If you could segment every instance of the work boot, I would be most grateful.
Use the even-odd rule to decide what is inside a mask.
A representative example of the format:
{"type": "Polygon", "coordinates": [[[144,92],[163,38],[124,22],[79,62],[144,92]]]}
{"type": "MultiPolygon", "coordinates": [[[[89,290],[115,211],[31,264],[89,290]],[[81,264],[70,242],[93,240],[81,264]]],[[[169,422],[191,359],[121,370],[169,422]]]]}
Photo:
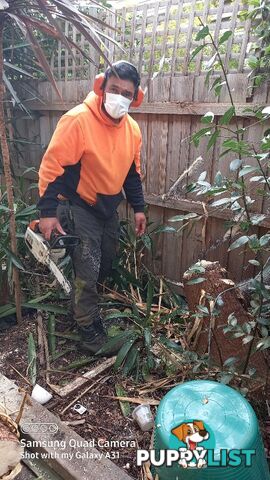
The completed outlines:
{"type": "Polygon", "coordinates": [[[95,355],[108,340],[107,334],[103,326],[102,322],[100,318],[96,319],[91,325],[87,326],[79,326],[79,332],[82,341],[80,345],[81,348],[95,355]]]}

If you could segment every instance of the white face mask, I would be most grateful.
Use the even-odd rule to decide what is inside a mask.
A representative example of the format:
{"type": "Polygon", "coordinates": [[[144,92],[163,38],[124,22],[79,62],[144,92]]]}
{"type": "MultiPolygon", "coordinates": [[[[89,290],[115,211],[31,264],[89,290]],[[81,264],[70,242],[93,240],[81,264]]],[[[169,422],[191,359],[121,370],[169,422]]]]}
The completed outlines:
{"type": "Polygon", "coordinates": [[[129,112],[128,111],[128,110],[132,101],[132,100],[126,98],[119,94],[107,93],[106,91],[104,106],[107,112],[112,118],[117,119],[118,119],[122,117],[129,112]]]}

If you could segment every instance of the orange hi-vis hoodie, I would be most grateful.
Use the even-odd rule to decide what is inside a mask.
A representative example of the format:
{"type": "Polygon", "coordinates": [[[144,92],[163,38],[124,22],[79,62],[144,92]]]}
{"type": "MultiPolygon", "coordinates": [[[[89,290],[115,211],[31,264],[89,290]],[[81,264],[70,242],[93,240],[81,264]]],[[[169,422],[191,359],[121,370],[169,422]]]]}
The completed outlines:
{"type": "Polygon", "coordinates": [[[40,198],[38,205],[41,217],[55,217],[59,198],[63,197],[73,203],[88,209],[100,218],[110,218],[123,198],[122,189],[123,187],[127,198],[136,213],[144,210],[144,201],[140,173],[140,161],[141,133],[138,125],[135,120],[127,114],[117,123],[113,122],[102,110],[102,98],[91,92],[83,103],[72,109],[62,116],[58,123],[46,152],[43,157],[39,171],[39,190],[40,198]]]}

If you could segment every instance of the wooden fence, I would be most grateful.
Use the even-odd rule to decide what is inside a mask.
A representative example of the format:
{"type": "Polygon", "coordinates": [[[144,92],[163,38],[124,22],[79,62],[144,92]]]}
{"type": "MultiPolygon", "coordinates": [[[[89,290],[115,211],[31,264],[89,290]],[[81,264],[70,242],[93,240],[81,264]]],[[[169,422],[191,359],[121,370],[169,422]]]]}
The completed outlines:
{"type": "MultiPolygon", "coordinates": [[[[239,0],[232,2],[190,2],[172,0],[167,2],[151,2],[135,8],[134,17],[130,10],[121,13],[126,41],[128,36],[129,44],[135,46],[129,55],[130,60],[138,59],[142,74],[142,84],[148,88],[145,101],[139,109],[131,111],[141,128],[143,138],[142,155],[142,176],[146,200],[149,206],[149,219],[157,224],[169,224],[169,219],[176,214],[195,212],[204,214],[202,220],[183,230],[181,234],[163,234],[156,238],[154,259],[152,267],[156,272],[179,283],[184,271],[200,258],[220,261],[221,265],[228,269],[233,279],[238,280],[254,275],[254,267],[248,263],[250,253],[246,249],[227,252],[231,239],[222,241],[225,232],[224,223],[231,219],[231,211],[224,209],[220,211],[202,203],[201,198],[192,193],[185,193],[185,186],[198,178],[200,172],[207,171],[207,179],[211,182],[218,171],[225,175],[233,175],[229,170],[229,165],[234,156],[230,154],[220,158],[222,138],[207,152],[207,140],[202,140],[198,150],[190,141],[191,135],[201,128],[200,117],[208,111],[212,111],[218,118],[229,108],[229,97],[225,89],[218,98],[205,86],[204,57],[199,57],[192,72],[188,70],[188,56],[193,45],[194,32],[199,29],[194,19],[194,6],[201,4],[201,15],[204,21],[209,21],[209,15],[213,16],[212,28],[217,39],[222,30],[230,25],[238,39],[237,68],[230,67],[231,49],[233,42],[226,51],[229,80],[237,110],[239,127],[246,127],[253,121],[251,112],[248,116],[244,109],[257,105],[263,105],[270,101],[270,96],[266,85],[253,91],[249,87],[244,61],[249,34],[248,22],[241,25],[245,27],[236,34],[240,21],[237,14],[242,4],[239,0]],[[151,51],[151,59],[156,51],[169,52],[170,36],[178,38],[174,42],[174,61],[170,61],[170,71],[162,72],[152,80],[157,63],[153,62],[147,71],[147,59],[134,39],[140,30],[144,52],[151,51]],[[164,196],[177,179],[200,155],[203,159],[197,163],[197,167],[184,177],[178,188],[177,198],[170,197],[164,200],[164,196]],[[178,41],[182,42],[180,31],[184,30],[182,18],[186,19],[185,33],[188,39],[184,55],[180,62],[176,61],[178,41]],[[152,22],[153,34],[146,37],[148,22],[152,22]],[[162,43],[155,41],[160,22],[162,43]],[[130,29],[127,35],[127,16],[131,13],[130,29]],[[150,51],[144,38],[150,38],[150,51]],[[179,64],[187,66],[182,70],[178,68],[179,64]],[[192,12],[188,7],[193,6],[192,12]]],[[[95,72],[91,70],[89,80],[63,80],[58,82],[65,104],[61,103],[48,82],[39,82],[37,87],[44,103],[31,100],[27,103],[36,115],[35,119],[17,118],[16,129],[21,138],[37,139],[37,145],[30,148],[26,145],[21,148],[21,156],[18,160],[17,171],[22,172],[24,166],[38,166],[43,152],[47,146],[59,118],[63,113],[83,100],[91,87],[95,72]]],[[[269,230],[270,224],[268,207],[262,196],[258,197],[252,209],[257,213],[264,212],[267,216],[260,228],[269,230]]],[[[246,138],[257,146],[264,127],[258,123],[246,132],[246,138]]],[[[122,204],[120,214],[130,216],[131,212],[122,204]]],[[[118,55],[114,49],[109,52],[115,59],[118,55]]],[[[247,164],[255,164],[255,159],[249,159],[247,164]]],[[[261,230],[254,227],[254,232],[261,230]]]]}

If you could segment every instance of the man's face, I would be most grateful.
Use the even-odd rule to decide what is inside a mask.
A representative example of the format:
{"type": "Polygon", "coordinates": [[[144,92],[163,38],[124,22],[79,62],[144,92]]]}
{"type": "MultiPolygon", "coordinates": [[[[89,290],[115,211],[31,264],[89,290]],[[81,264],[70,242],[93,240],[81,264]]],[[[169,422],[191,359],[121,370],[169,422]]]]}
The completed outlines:
{"type": "Polygon", "coordinates": [[[124,80],[119,78],[115,76],[111,76],[107,81],[104,91],[105,95],[107,93],[106,92],[115,94],[119,94],[128,99],[131,100],[134,98],[135,92],[135,87],[132,81],[128,80],[124,80]]]}

